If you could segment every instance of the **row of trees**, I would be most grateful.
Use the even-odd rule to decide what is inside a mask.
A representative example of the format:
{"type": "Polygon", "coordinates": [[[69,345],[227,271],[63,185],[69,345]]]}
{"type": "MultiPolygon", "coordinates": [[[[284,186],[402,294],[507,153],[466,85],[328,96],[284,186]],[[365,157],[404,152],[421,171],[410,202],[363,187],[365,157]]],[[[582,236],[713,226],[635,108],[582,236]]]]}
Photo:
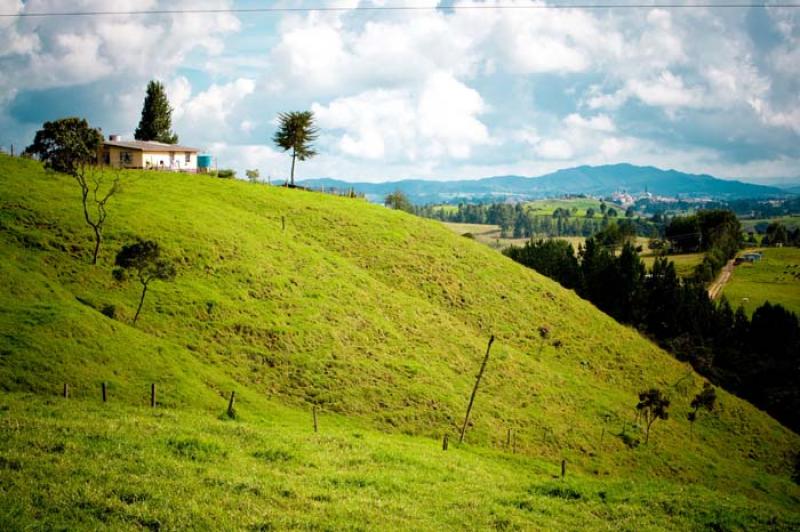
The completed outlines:
{"type": "Polygon", "coordinates": [[[602,201],[598,209],[590,208],[580,216],[576,208],[557,208],[549,215],[542,214],[523,204],[494,203],[488,204],[459,204],[456,209],[450,209],[440,206],[415,206],[412,211],[419,216],[455,223],[491,224],[500,226],[503,237],[528,238],[535,236],[591,236],[615,223],[618,219],[634,229],[634,234],[645,236],[658,236],[658,227],[645,220],[633,218],[633,210],[626,211],[624,220],[620,217],[617,210],[602,201]]]}
{"type": "Polygon", "coordinates": [[[795,430],[800,429],[800,391],[795,384],[800,381],[800,327],[797,316],[780,306],[767,303],[758,308],[750,320],[742,308],[734,311],[725,299],[716,304],[710,299],[704,285],[697,279],[682,280],[677,275],[673,263],[664,258],[657,259],[650,270],[646,268],[633,245],[625,243],[619,255],[590,237],[576,255],[569,242],[554,240],[531,241],[520,247],[511,247],[504,252],[511,258],[552,278],[576,292],[619,321],[632,325],[649,335],[678,358],[691,362],[694,368],[714,382],[746,398],[795,430]]]}

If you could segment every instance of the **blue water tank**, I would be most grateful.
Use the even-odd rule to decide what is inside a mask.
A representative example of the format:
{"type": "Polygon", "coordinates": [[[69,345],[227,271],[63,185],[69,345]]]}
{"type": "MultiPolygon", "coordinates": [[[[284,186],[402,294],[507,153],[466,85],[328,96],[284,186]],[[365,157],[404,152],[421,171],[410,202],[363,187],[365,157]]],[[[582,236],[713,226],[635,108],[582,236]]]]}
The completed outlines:
{"type": "Polygon", "coordinates": [[[208,169],[212,167],[213,161],[213,156],[208,154],[199,154],[197,160],[197,165],[198,169],[208,169]]]}

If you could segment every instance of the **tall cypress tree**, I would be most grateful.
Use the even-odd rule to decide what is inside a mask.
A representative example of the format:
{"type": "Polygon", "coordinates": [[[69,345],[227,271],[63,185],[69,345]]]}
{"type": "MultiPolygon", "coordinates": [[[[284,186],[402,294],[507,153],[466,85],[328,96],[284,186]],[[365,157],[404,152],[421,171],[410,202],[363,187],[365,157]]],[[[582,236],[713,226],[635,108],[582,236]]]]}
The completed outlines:
{"type": "Polygon", "coordinates": [[[171,117],[172,109],[169,104],[164,86],[160,81],[151,80],[148,84],[142,111],[141,119],[134,136],[136,140],[161,142],[169,144],[177,144],[178,136],[171,131],[171,117]]]}

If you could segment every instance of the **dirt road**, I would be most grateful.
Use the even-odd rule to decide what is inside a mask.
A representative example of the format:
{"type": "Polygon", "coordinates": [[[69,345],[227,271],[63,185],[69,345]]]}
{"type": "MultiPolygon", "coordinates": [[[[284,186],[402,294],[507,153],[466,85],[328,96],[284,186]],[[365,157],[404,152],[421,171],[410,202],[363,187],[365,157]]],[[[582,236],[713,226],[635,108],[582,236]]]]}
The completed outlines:
{"type": "Polygon", "coordinates": [[[724,266],[716,279],[709,285],[708,290],[709,297],[713,300],[717,299],[720,295],[725,285],[732,275],[734,268],[734,260],[732,259],[724,266]]]}

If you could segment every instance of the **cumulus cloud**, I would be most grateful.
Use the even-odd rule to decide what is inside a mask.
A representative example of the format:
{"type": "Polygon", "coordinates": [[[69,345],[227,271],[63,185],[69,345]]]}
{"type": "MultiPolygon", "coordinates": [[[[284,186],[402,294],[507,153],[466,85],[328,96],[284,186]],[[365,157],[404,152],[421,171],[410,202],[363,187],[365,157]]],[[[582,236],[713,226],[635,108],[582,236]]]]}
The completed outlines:
{"type": "MultiPolygon", "coordinates": [[[[18,90],[47,88],[89,83],[114,76],[135,79],[151,77],[167,77],[194,50],[200,49],[208,53],[218,53],[223,47],[221,36],[240,29],[238,18],[228,14],[219,14],[211,25],[207,16],[195,14],[168,15],[120,15],[97,17],[76,17],[12,18],[4,19],[0,41],[0,67],[8,84],[18,90]]],[[[185,0],[168,2],[152,0],[125,0],[113,3],[113,9],[118,11],[137,10],[179,9],[184,7],[223,8],[233,5],[230,0],[207,0],[199,4],[185,0]]],[[[3,0],[3,12],[55,12],[76,10],[76,3],[63,0],[31,0],[25,3],[3,0]]],[[[107,2],[100,0],[83,0],[78,9],[87,11],[111,9],[107,2]]]]}
{"type": "Polygon", "coordinates": [[[371,159],[427,159],[443,157],[462,159],[469,156],[474,147],[490,143],[488,129],[478,118],[485,110],[485,103],[478,92],[455,79],[449,74],[441,72],[430,75],[418,90],[403,89],[367,91],[352,97],[339,98],[326,105],[316,103],[312,106],[321,127],[343,132],[336,146],[343,153],[349,156],[371,159]]]}
{"type": "MultiPolygon", "coordinates": [[[[302,166],[305,174],[367,179],[416,175],[451,178],[510,172],[530,174],[571,164],[627,161],[678,166],[732,177],[790,171],[800,133],[800,14],[796,9],[764,8],[770,39],[760,39],[747,20],[748,10],[692,9],[678,12],[655,8],[638,10],[525,9],[416,11],[411,13],[313,12],[246,18],[192,14],[41,19],[0,19],[0,131],[30,131],[32,125],[9,116],[15,102],[35,91],[34,103],[48,97],[47,89],[69,87],[113,114],[113,127],[138,121],[146,80],[164,79],[182,142],[216,147],[223,156],[245,167],[274,164],[277,172],[282,159],[268,145],[268,131],[262,148],[252,144],[279,111],[313,108],[322,128],[318,157],[302,166]]],[[[113,10],[233,6],[233,0],[180,1],[120,0],[113,10]]],[[[67,0],[0,0],[2,12],[75,10],[75,3],[67,0]]],[[[380,5],[385,0],[337,0],[335,6],[380,5]]],[[[83,0],[79,9],[109,9],[101,0],[83,0]]],[[[541,0],[510,0],[521,6],[542,7],[541,0]]],[[[420,5],[418,0],[402,0],[391,5],[420,5]]],[[[457,0],[456,6],[471,6],[475,0],[457,0]]]]}

